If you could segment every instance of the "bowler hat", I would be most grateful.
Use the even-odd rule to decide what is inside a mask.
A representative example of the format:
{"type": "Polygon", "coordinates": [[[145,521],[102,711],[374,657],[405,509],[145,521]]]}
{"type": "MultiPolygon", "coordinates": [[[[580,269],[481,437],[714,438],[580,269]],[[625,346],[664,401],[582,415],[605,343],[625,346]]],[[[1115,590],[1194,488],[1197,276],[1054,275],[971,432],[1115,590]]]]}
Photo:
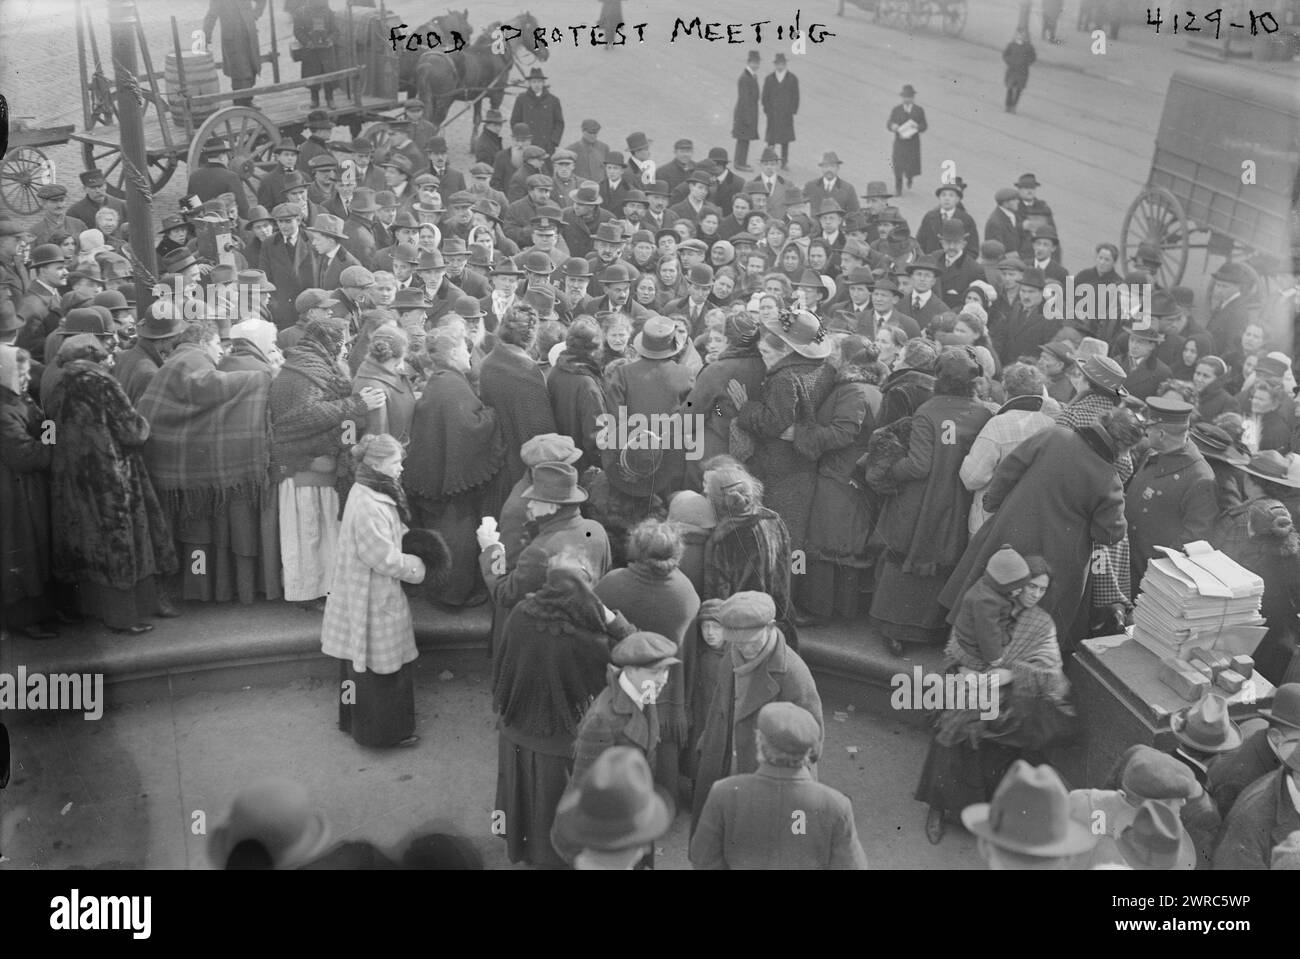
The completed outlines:
{"type": "Polygon", "coordinates": [[[533,250],[522,255],[521,266],[525,272],[541,275],[549,275],[554,272],[554,264],[549,255],[541,250],[533,250]]]}
{"type": "Polygon", "coordinates": [[[531,139],[532,133],[530,125],[526,123],[520,122],[512,124],[511,135],[515,140],[531,139]]]}
{"type": "Polygon", "coordinates": [[[453,311],[462,318],[471,320],[476,319],[480,319],[485,315],[478,300],[476,298],[468,296],[462,296],[457,298],[453,306],[453,311]]]}
{"type": "Polygon", "coordinates": [[[210,155],[230,152],[230,145],[225,139],[217,136],[212,136],[205,141],[201,149],[201,156],[205,157],[210,155]]]}
{"type": "Polygon", "coordinates": [[[558,462],[571,465],[577,462],[583,455],[582,450],[577,448],[571,436],[555,433],[534,435],[522,445],[520,455],[525,466],[532,468],[544,463],[558,462]]]}
{"type": "MultiPolygon", "coordinates": [[[[6,334],[22,329],[24,325],[23,321],[18,318],[10,297],[0,297],[0,334],[6,334]]],[[[2,785],[5,768],[0,764],[0,783],[2,785]]]]}
{"type": "Polygon", "coordinates": [[[576,504],[587,501],[588,493],[578,485],[578,475],[573,466],[565,463],[541,463],[532,469],[532,483],[522,494],[523,498],[562,505],[576,504]]]}
{"type": "Polygon", "coordinates": [[[901,89],[900,96],[907,98],[915,97],[916,92],[912,84],[905,84],[901,89]]]}
{"type": "Polygon", "coordinates": [[[680,353],[686,342],[687,335],[678,331],[673,321],[661,316],[652,316],[645,321],[641,331],[634,337],[633,348],[641,357],[649,359],[668,359],[680,353]]]}
{"type": "Polygon", "coordinates": [[[945,191],[952,191],[956,193],[959,198],[964,197],[964,190],[962,185],[957,182],[946,182],[940,184],[935,191],[936,197],[945,191]]]}
{"type": "Polygon", "coordinates": [[[1044,239],[1049,239],[1059,246],[1059,237],[1054,227],[1048,224],[1044,224],[1036,229],[1033,234],[1033,240],[1044,239]]]}
{"type": "Polygon", "coordinates": [[[322,110],[313,110],[309,112],[307,119],[307,126],[311,129],[332,129],[334,124],[328,114],[322,110]]]}
{"type": "Polygon", "coordinates": [[[567,791],[561,799],[555,812],[554,831],[567,844],[584,849],[611,851],[630,849],[648,844],[661,837],[671,827],[675,806],[669,793],[655,787],[652,773],[644,754],[638,749],[626,746],[612,746],[599,755],[579,782],[567,791]]]}
{"type": "Polygon", "coordinates": [[[111,312],[132,309],[131,305],[120,290],[103,290],[92,299],[92,305],[105,307],[111,312]]]}
{"type": "Polygon", "coordinates": [[[523,272],[512,258],[499,253],[495,255],[494,261],[489,271],[489,275],[505,275],[522,276],[523,272]]]}
{"type": "Polygon", "coordinates": [[[1017,760],[1001,781],[990,803],[977,803],[962,809],[962,822],[970,832],[998,847],[1024,855],[1055,858],[1076,855],[1090,849],[1099,841],[1086,824],[1071,819],[1069,795],[1058,774],[1048,765],[1034,767],[1023,760],[1017,760]]]}
{"type": "Polygon", "coordinates": [[[768,703],[760,709],[757,720],[758,729],[768,744],[785,753],[800,754],[817,749],[821,741],[821,729],[815,717],[806,709],[793,702],[777,701],[768,703]]]}
{"type": "Polygon", "coordinates": [[[677,646],[673,641],[658,633],[647,631],[639,631],[630,634],[615,645],[610,653],[610,659],[613,664],[620,667],[635,666],[656,669],[663,668],[683,662],[676,656],[677,646]]]}
{"type": "Polygon", "coordinates": [[[1153,242],[1147,241],[1142,241],[1137,247],[1133,259],[1140,263],[1158,266],[1162,263],[1163,257],[1160,246],[1153,242]]]}
{"type": "Polygon", "coordinates": [[[635,152],[641,149],[645,149],[649,147],[652,141],[649,140],[644,132],[635,132],[628,135],[626,139],[627,148],[629,152],[635,152]]]}
{"type": "Polygon", "coordinates": [[[36,246],[30,255],[30,263],[33,268],[53,263],[66,263],[66,257],[63,251],[58,245],[46,243],[36,246]]]}
{"type": "Polygon", "coordinates": [[[893,195],[888,190],[887,184],[883,181],[869,181],[866,189],[866,193],[861,196],[866,199],[887,199],[893,195]]]}
{"type": "Polygon", "coordinates": [[[696,168],[686,178],[686,182],[691,183],[696,183],[707,186],[711,185],[711,177],[703,170],[696,168]]]}
{"type": "Polygon", "coordinates": [[[251,840],[261,845],[270,856],[275,868],[284,869],[300,866],[317,857],[330,842],[330,827],[322,812],[312,807],[309,795],[301,785],[285,779],[266,779],[244,789],[237,795],[225,820],[216,826],[209,835],[207,847],[210,860],[216,867],[225,867],[231,853],[240,843],[251,840]]]}
{"type": "Polygon", "coordinates": [[[1250,284],[1251,278],[1249,271],[1244,265],[1236,262],[1226,262],[1212,274],[1213,279],[1245,286],[1250,284]]]}
{"type": "Polygon", "coordinates": [[[624,206],[629,203],[639,203],[643,205],[647,203],[647,195],[640,190],[634,188],[625,192],[622,199],[622,203],[624,206]]]}
{"type": "Polygon", "coordinates": [[[714,277],[714,271],[708,264],[702,263],[698,263],[690,268],[688,276],[688,282],[693,285],[706,286],[712,284],[714,277]]]}
{"type": "Polygon", "coordinates": [[[70,310],[64,319],[63,332],[68,336],[79,334],[105,335],[110,331],[102,315],[95,309],[84,307],[70,310]]]}
{"type": "Polygon", "coordinates": [[[107,182],[104,174],[100,169],[90,169],[79,174],[79,178],[82,184],[87,187],[104,185],[107,182]]]}
{"type": "Polygon", "coordinates": [[[597,279],[599,283],[606,285],[620,283],[630,283],[632,279],[631,273],[627,265],[616,261],[605,268],[597,279]]]}
{"type": "Polygon", "coordinates": [[[960,219],[953,217],[942,222],[939,232],[939,240],[958,241],[964,240],[968,235],[966,225],[960,219]]]}
{"type": "Polygon", "coordinates": [[[1196,868],[1198,856],[1194,843],[1182,823],[1177,811],[1165,803],[1150,800],[1143,803],[1131,824],[1122,830],[1116,841],[1117,847],[1130,867],[1137,870],[1191,870],[1196,868]]]}
{"type": "Polygon", "coordinates": [[[480,243],[469,244],[468,250],[469,254],[468,265],[481,268],[485,270],[489,269],[491,265],[491,260],[488,247],[480,243]]]}
{"type": "Polygon", "coordinates": [[[643,191],[648,197],[653,195],[658,196],[670,196],[671,191],[669,185],[666,181],[657,178],[654,182],[644,185],[643,191]]]}
{"type": "Polygon", "coordinates": [[[589,278],[593,275],[589,261],[583,258],[577,257],[570,257],[564,261],[561,267],[561,275],[568,277],[585,277],[589,278]]]}
{"type": "Polygon", "coordinates": [[[1300,730],[1300,683],[1291,682],[1280,685],[1276,689],[1271,708],[1259,708],[1258,713],[1271,724],[1284,726],[1294,729],[1300,730]]]}
{"type": "Polygon", "coordinates": [[[621,151],[611,150],[606,155],[603,166],[616,166],[621,167],[626,164],[626,159],[621,151]]]}
{"type": "Polygon", "coordinates": [[[1173,713],[1170,718],[1171,733],[1182,743],[1199,752],[1206,753],[1222,753],[1232,751],[1241,745],[1242,737],[1239,727],[1230,720],[1226,698],[1216,693],[1209,693],[1197,703],[1173,713]]]}
{"type": "Polygon", "coordinates": [[[940,270],[936,260],[933,256],[924,255],[907,265],[907,272],[909,275],[919,270],[923,270],[931,272],[937,276],[940,270]]]}
{"type": "Polygon", "coordinates": [[[1031,267],[1025,270],[1020,285],[1023,287],[1042,290],[1046,287],[1047,279],[1043,271],[1035,267],[1031,267]]]}

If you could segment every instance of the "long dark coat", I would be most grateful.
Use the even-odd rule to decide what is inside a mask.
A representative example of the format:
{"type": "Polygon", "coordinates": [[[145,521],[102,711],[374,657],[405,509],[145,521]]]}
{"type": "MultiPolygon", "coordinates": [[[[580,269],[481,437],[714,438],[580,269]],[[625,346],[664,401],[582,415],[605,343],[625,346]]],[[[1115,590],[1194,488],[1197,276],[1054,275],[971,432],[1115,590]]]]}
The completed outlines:
{"type": "MultiPolygon", "coordinates": [[[[769,702],[791,702],[809,711],[816,719],[824,734],[822,703],[809,669],[797,653],[787,645],[783,636],[777,635],[770,653],[751,678],[745,700],[738,703],[735,698],[735,666],[731,653],[723,655],[705,727],[700,734],[697,747],[698,761],[693,793],[692,830],[698,822],[713,782],[731,775],[754,772],[758,766],[756,745],[757,713],[769,702]]],[[[813,752],[814,763],[821,754],[821,743],[813,752]]]]}
{"type": "Polygon", "coordinates": [[[879,387],[853,379],[854,370],[842,371],[833,391],[818,410],[814,421],[796,426],[795,445],[818,462],[806,547],[811,558],[859,565],[874,519],[873,507],[866,488],[855,475],[857,461],[866,451],[881,399],[879,387]]]}
{"type": "Polygon", "coordinates": [[[51,564],[50,469],[53,445],[41,442],[43,414],[30,397],[0,386],[0,531],[0,606],[41,596],[50,577],[51,564]]]}
{"type": "Polygon", "coordinates": [[[1267,870],[1271,868],[1272,850],[1300,827],[1300,816],[1291,797],[1286,779],[1291,773],[1285,766],[1260,778],[1241,793],[1227,818],[1222,836],[1214,855],[1213,866],[1214,870],[1267,870]]]}
{"type": "Polygon", "coordinates": [[[497,411],[498,423],[506,452],[506,465],[494,479],[494,488],[485,506],[494,516],[515,483],[525,474],[526,468],[521,457],[521,446],[535,435],[557,432],[544,376],[534,361],[518,348],[498,341],[483,362],[479,372],[480,396],[482,401],[497,411]]]}
{"type": "Polygon", "coordinates": [[[816,461],[801,454],[790,440],[780,439],[782,433],[801,419],[811,419],[834,387],[835,371],[829,364],[791,352],[768,371],[761,397],[750,400],[736,415],[739,425],[754,436],[756,451],[749,464],[753,474],[765,484],[764,504],[781,515],[789,531],[792,549],[803,548],[811,501],[810,492],[816,477],[816,461]]]}
{"type": "Polygon", "coordinates": [[[767,371],[762,359],[755,350],[741,350],[728,347],[716,360],[702,369],[683,405],[683,412],[687,415],[703,414],[705,426],[702,455],[697,459],[687,461],[686,472],[688,489],[701,489],[704,463],[714,456],[729,453],[730,425],[737,412],[727,393],[727,384],[732,378],[741,383],[751,395],[758,395],[767,371]]]}
{"type": "Polygon", "coordinates": [[[306,4],[293,15],[293,30],[295,38],[301,45],[301,75],[304,79],[329,73],[336,69],[336,48],[339,41],[339,31],[335,14],[325,2],[318,5],[306,4]]]}
{"type": "Polygon", "coordinates": [[[1031,436],[1002,459],[984,495],[984,505],[993,513],[976,534],[938,600],[954,611],[967,588],[983,574],[988,560],[1003,544],[1009,544],[1023,555],[1043,555],[1053,570],[1051,585],[1041,605],[1055,616],[1059,636],[1068,636],[1084,594],[1090,554],[1094,543],[1112,545],[1122,538],[1124,531],[1124,496],[1114,464],[1080,434],[1063,427],[1053,427],[1031,436]]]}
{"type": "Polygon", "coordinates": [[[795,142],[794,118],[799,108],[799,86],[797,77],[788,70],[783,80],[778,81],[774,71],[764,79],[761,96],[761,102],[767,121],[765,141],[770,145],[795,142]]]}
{"type": "Polygon", "coordinates": [[[584,454],[574,465],[580,474],[588,467],[600,465],[600,450],[596,441],[599,428],[597,417],[608,411],[600,368],[594,361],[575,356],[566,351],[561,356],[547,379],[547,388],[556,422],[557,432],[572,438],[576,447],[584,454]]]}
{"type": "Polygon", "coordinates": [[[732,139],[745,141],[759,139],[758,117],[760,100],[760,90],[757,78],[750,70],[746,69],[741,74],[737,82],[737,99],[733,114],[732,139]]]}
{"type": "Polygon", "coordinates": [[[909,119],[914,120],[918,126],[918,133],[910,138],[904,138],[896,134],[892,150],[892,164],[895,177],[913,178],[921,174],[921,136],[928,128],[925,112],[920,106],[914,104],[910,115],[905,111],[903,105],[899,104],[892,109],[887,122],[887,128],[905,123],[909,119]]]}
{"type": "Polygon", "coordinates": [[[510,121],[512,125],[521,122],[529,125],[533,139],[533,143],[551,153],[558,147],[562,138],[565,122],[560,101],[548,88],[544,88],[541,96],[534,96],[530,90],[521,93],[515,100],[510,121]]]}
{"type": "Polygon", "coordinates": [[[1027,85],[1030,65],[1036,61],[1036,52],[1031,42],[1018,43],[1012,40],[1002,52],[1002,59],[1007,66],[1004,78],[1004,85],[1008,86],[1017,85],[1023,87],[1027,85]]]}
{"type": "Polygon", "coordinates": [[[256,23],[265,10],[267,0],[210,0],[209,8],[203,22],[203,30],[210,45],[214,26],[219,20],[221,28],[222,73],[233,79],[254,79],[260,72],[260,48],[256,23]]]}
{"type": "Polygon", "coordinates": [[[130,589],[149,575],[173,573],[178,566],[171,534],[144,464],[142,448],[149,435],[149,424],[131,405],[117,380],[95,363],[76,361],[67,364],[47,410],[58,431],[51,464],[51,493],[54,536],[53,567],[56,576],[65,582],[81,578],[110,589],[130,589]]]}

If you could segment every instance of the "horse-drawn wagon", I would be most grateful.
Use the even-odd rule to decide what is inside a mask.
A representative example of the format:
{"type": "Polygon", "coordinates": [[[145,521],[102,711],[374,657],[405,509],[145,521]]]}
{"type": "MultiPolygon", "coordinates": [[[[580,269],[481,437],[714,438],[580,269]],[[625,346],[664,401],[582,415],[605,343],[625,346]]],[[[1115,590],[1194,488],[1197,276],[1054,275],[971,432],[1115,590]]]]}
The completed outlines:
{"type": "Polygon", "coordinates": [[[1217,70],[1178,70],[1170,81],[1147,184],[1126,212],[1121,232],[1121,252],[1125,262],[1144,240],[1160,247],[1163,261],[1156,279],[1170,287],[1181,282],[1193,248],[1230,260],[1273,262],[1290,267],[1298,252],[1300,185],[1300,90],[1290,84],[1260,85],[1217,70]]]}

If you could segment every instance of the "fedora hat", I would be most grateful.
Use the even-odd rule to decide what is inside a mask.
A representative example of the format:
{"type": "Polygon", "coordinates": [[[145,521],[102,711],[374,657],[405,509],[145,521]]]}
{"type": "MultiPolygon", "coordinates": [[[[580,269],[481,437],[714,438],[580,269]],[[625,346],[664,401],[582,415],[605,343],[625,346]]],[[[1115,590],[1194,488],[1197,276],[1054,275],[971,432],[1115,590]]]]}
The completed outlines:
{"type": "Polygon", "coordinates": [[[198,261],[193,252],[186,247],[172,251],[162,258],[160,266],[163,271],[170,273],[179,273],[192,266],[196,265],[198,261]]]}
{"type": "Polygon", "coordinates": [[[171,314],[161,317],[153,315],[152,311],[137,323],[137,337],[145,339],[163,339],[178,335],[186,329],[188,323],[180,316],[171,314]]]}
{"type": "Polygon", "coordinates": [[[919,270],[926,270],[938,275],[941,271],[934,256],[924,255],[919,257],[911,263],[907,265],[906,271],[909,275],[919,270]]]}
{"type": "Polygon", "coordinates": [[[1197,852],[1191,837],[1183,826],[1177,811],[1163,802],[1148,800],[1141,805],[1133,822],[1122,831],[1115,842],[1127,865],[1136,870],[1194,870],[1197,863],[1197,852]]]}
{"type": "Polygon", "coordinates": [[[574,190],[569,191],[569,199],[576,204],[593,205],[599,205],[601,201],[600,191],[596,184],[587,181],[574,190]]]}
{"type": "Polygon", "coordinates": [[[1089,355],[1080,365],[1080,371],[1087,380],[1098,388],[1117,395],[1123,392],[1126,375],[1122,367],[1114,359],[1105,356],[1089,355]]]}
{"type": "Polygon", "coordinates": [[[871,181],[867,183],[866,193],[861,196],[866,199],[887,199],[892,196],[885,181],[871,181]]]}
{"type": "Polygon", "coordinates": [[[522,276],[523,272],[512,257],[497,253],[494,258],[493,263],[489,271],[489,275],[505,275],[522,276]]]}
{"type": "MultiPolygon", "coordinates": [[[[269,222],[275,222],[270,212],[265,206],[260,205],[256,205],[248,209],[248,215],[244,222],[247,226],[251,226],[256,223],[264,221],[269,222]]],[[[180,223],[175,226],[187,225],[189,224],[180,223]]],[[[164,222],[164,233],[166,228],[164,222]]]]}
{"type": "Polygon", "coordinates": [[[225,820],[214,828],[208,840],[208,854],[214,865],[224,867],[231,852],[243,841],[254,840],[260,843],[270,855],[276,869],[294,868],[310,861],[322,853],[330,841],[330,827],[322,811],[313,808],[306,790],[299,784],[283,779],[267,779],[246,788],[237,795],[225,820]]]}
{"type": "Polygon", "coordinates": [[[1246,464],[1239,467],[1248,474],[1267,481],[1292,488],[1300,489],[1300,457],[1290,453],[1284,454],[1275,450],[1265,450],[1251,456],[1246,464]]]}
{"type": "Polygon", "coordinates": [[[1073,346],[1067,341],[1051,341],[1040,346],[1040,351],[1051,355],[1067,365],[1067,367],[1075,365],[1075,356],[1073,346]]]}
{"type": "Polygon", "coordinates": [[[502,222],[499,215],[499,206],[495,201],[488,199],[479,199],[471,208],[471,212],[478,213],[491,220],[497,223],[502,222]]]}
{"type": "Polygon", "coordinates": [[[1199,422],[1191,426],[1189,433],[1190,438],[1205,457],[1215,459],[1233,466],[1243,467],[1249,464],[1249,456],[1235,446],[1229,434],[1220,428],[1205,422],[1199,422]]]}
{"type": "Polygon", "coordinates": [[[297,190],[307,190],[310,184],[306,176],[296,170],[285,175],[281,185],[280,194],[281,198],[297,190]]]}
{"type": "Polygon", "coordinates": [[[1170,718],[1171,732],[1180,742],[1194,750],[1203,753],[1224,753],[1238,748],[1242,742],[1242,735],[1239,727],[1230,720],[1226,698],[1216,693],[1209,693],[1197,703],[1173,713],[1170,718]]]}
{"type": "MultiPolygon", "coordinates": [[[[0,334],[6,334],[22,329],[25,324],[17,315],[10,297],[0,297],[0,334]]],[[[4,769],[0,766],[0,778],[4,773],[4,769]]]]}
{"type": "Polygon", "coordinates": [[[445,261],[440,250],[435,249],[422,251],[416,266],[416,271],[424,271],[445,269],[446,265],[445,261]]]}
{"type": "Polygon", "coordinates": [[[530,70],[526,80],[533,80],[535,79],[544,80],[548,79],[540,67],[534,66],[530,70]]]}
{"type": "Polygon", "coordinates": [[[815,314],[802,310],[795,310],[764,323],[765,328],[782,339],[799,354],[808,358],[819,359],[828,356],[832,349],[832,342],[815,314]]]}
{"type": "MultiPolygon", "coordinates": [[[[177,213],[168,215],[163,218],[159,232],[160,235],[164,235],[172,229],[186,228],[192,235],[195,229],[192,223],[181,214],[177,213]]],[[[256,207],[257,210],[264,210],[264,207],[256,207]]]]}
{"type": "Polygon", "coordinates": [[[600,224],[593,239],[595,240],[614,243],[621,243],[624,239],[621,228],[618,224],[612,221],[607,221],[600,224]]]}
{"type": "Polygon", "coordinates": [[[555,307],[556,298],[555,294],[551,289],[542,287],[529,288],[521,298],[521,305],[532,308],[541,320],[548,320],[559,319],[555,307]]]}
{"type": "Polygon", "coordinates": [[[306,228],[309,232],[321,234],[342,241],[347,238],[343,230],[343,221],[338,217],[331,214],[318,214],[310,226],[306,228]]]}
{"type": "Polygon", "coordinates": [[[863,285],[870,287],[874,287],[876,283],[875,273],[868,267],[864,266],[859,266],[852,269],[845,278],[846,286],[863,285]]]}
{"type": "Polygon", "coordinates": [[[668,359],[680,353],[686,342],[686,334],[679,332],[673,321],[661,316],[652,316],[645,321],[641,331],[634,338],[633,347],[639,356],[649,359],[668,359]]]}
{"type": "Polygon", "coordinates": [[[648,844],[661,837],[671,827],[675,806],[668,792],[655,787],[650,767],[643,753],[634,747],[614,746],[604,751],[592,764],[580,781],[561,798],[555,813],[554,828],[558,837],[568,844],[579,848],[606,851],[618,851],[648,844]]]}
{"type": "Polygon", "coordinates": [[[1260,716],[1267,720],[1270,724],[1283,726],[1300,731],[1300,683],[1286,683],[1276,688],[1271,708],[1262,708],[1258,710],[1260,716]]]}
{"type": "Polygon", "coordinates": [[[1036,188],[1042,185],[1033,173],[1024,173],[1016,181],[1015,186],[1021,188],[1036,188]]]}
{"type": "Polygon", "coordinates": [[[837,214],[843,216],[845,212],[843,208],[837,201],[832,198],[828,198],[821,201],[818,207],[816,215],[819,217],[824,215],[837,214]]]}
{"type": "Polygon", "coordinates": [[[355,190],[351,208],[352,213],[373,213],[379,210],[374,189],[363,187],[355,190]]]}
{"type": "Polygon", "coordinates": [[[569,505],[584,502],[588,497],[587,492],[578,485],[578,475],[573,466],[565,463],[541,463],[532,469],[532,483],[522,494],[523,498],[562,505],[569,505]]]}
{"type": "Polygon", "coordinates": [[[997,847],[1024,855],[1055,858],[1080,854],[1094,847],[1099,837],[1093,835],[1088,826],[1071,818],[1068,792],[1056,771],[1047,765],[1035,767],[1022,760],[1017,760],[1001,781],[990,803],[977,803],[963,809],[961,815],[963,823],[969,831],[997,847]]]}

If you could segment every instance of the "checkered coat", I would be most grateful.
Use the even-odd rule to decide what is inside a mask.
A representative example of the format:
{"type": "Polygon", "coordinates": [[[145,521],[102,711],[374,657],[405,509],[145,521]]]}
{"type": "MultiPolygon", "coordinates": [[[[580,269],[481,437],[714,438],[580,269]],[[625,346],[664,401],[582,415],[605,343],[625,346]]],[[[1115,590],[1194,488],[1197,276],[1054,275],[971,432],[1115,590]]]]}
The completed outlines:
{"type": "Polygon", "coordinates": [[[327,655],[352,662],[354,670],[390,675],[418,657],[411,614],[401,583],[420,583],[425,577],[425,566],[417,556],[401,553],[401,541],[408,528],[401,522],[393,498],[357,483],[349,492],[338,540],[331,591],[328,595],[322,629],[322,652],[327,655]]]}

